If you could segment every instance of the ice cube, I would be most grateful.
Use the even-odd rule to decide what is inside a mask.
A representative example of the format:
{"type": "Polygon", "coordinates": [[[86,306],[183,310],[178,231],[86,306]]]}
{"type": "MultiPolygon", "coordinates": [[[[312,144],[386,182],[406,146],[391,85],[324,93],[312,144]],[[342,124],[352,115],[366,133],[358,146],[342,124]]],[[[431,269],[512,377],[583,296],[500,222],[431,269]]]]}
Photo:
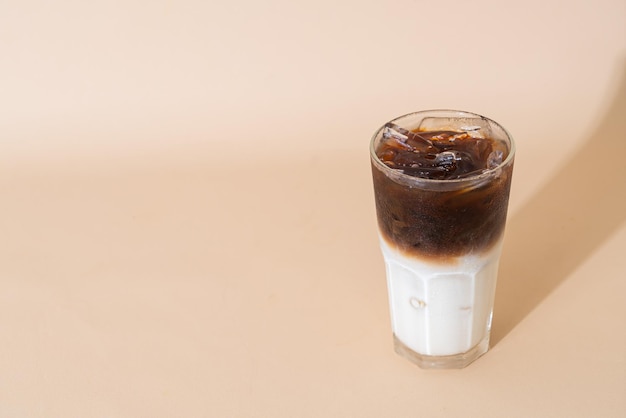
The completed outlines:
{"type": "Polygon", "coordinates": [[[487,159],[487,164],[486,164],[488,169],[492,169],[497,167],[502,163],[504,155],[503,151],[499,150],[493,150],[489,155],[487,159]]]}
{"type": "Polygon", "coordinates": [[[467,117],[425,117],[418,126],[419,131],[426,131],[449,130],[464,132],[473,137],[477,137],[484,138],[493,136],[489,121],[483,118],[467,117]]]}
{"type": "Polygon", "coordinates": [[[402,149],[410,150],[414,149],[410,145],[406,143],[407,139],[406,130],[390,123],[384,126],[383,137],[387,142],[389,144],[394,144],[397,148],[402,149]]]}
{"type": "Polygon", "coordinates": [[[457,167],[457,163],[461,158],[458,152],[452,151],[445,151],[438,154],[435,159],[435,164],[442,169],[447,172],[451,172],[455,171],[457,167]]]}
{"type": "Polygon", "coordinates": [[[387,123],[382,136],[386,139],[392,138],[401,144],[402,147],[412,150],[427,151],[433,148],[433,145],[431,141],[418,133],[412,132],[406,129],[392,123],[387,123]]]}

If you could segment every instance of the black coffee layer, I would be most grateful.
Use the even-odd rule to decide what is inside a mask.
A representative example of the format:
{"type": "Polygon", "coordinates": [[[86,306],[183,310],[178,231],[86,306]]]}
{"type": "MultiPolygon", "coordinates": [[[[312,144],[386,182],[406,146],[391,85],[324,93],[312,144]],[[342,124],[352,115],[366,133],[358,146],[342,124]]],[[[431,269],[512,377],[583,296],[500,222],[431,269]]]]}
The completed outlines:
{"type": "MultiPolygon", "coordinates": [[[[431,187],[408,186],[397,181],[384,173],[382,168],[372,164],[377,214],[380,230],[384,238],[405,253],[421,257],[446,259],[472,253],[481,253],[492,247],[499,239],[503,232],[506,218],[513,163],[492,172],[488,180],[483,182],[477,187],[475,183],[467,182],[467,187],[454,190],[435,190],[431,187]]],[[[487,168],[487,160],[494,149],[489,140],[486,146],[481,138],[481,145],[475,148],[480,158],[467,164],[475,172],[487,168]]],[[[377,149],[382,154],[390,148],[384,143],[377,149]]],[[[411,176],[403,167],[393,168],[411,176]]],[[[416,154],[416,160],[423,157],[416,154]]]]}

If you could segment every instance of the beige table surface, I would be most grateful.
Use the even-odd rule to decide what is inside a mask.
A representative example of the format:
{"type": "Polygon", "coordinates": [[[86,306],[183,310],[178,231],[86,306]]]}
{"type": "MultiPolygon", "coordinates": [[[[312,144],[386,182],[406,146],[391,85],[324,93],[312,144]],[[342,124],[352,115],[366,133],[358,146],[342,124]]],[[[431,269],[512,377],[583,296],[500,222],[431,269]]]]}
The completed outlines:
{"type": "Polygon", "coordinates": [[[625,417],[626,411],[626,5],[624,0],[499,2],[345,1],[18,1],[4,0],[0,10],[0,417],[625,417]],[[393,354],[383,264],[378,246],[368,154],[368,140],[377,127],[394,116],[426,108],[461,108],[490,116],[513,132],[518,149],[490,352],[464,370],[424,371],[393,354]]]}

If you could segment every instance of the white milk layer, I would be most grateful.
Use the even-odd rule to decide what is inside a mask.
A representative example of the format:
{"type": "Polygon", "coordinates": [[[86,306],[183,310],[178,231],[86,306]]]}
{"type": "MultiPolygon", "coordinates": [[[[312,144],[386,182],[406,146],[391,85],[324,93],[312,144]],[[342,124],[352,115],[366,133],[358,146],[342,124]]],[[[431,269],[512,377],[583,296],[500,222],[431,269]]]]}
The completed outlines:
{"type": "Polygon", "coordinates": [[[488,335],[490,330],[501,242],[497,244],[487,253],[480,256],[470,255],[456,258],[454,264],[431,263],[404,255],[391,247],[381,238],[381,246],[385,261],[393,332],[402,343],[412,350],[422,355],[435,356],[455,355],[469,351],[488,335]]]}

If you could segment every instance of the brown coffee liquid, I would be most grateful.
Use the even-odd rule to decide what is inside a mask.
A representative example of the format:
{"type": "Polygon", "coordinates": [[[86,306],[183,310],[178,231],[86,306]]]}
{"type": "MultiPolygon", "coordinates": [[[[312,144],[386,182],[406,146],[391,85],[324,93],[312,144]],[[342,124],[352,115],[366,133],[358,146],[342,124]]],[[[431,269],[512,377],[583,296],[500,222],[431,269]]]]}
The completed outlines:
{"type": "MultiPolygon", "coordinates": [[[[484,252],[493,246],[504,232],[512,170],[512,164],[508,164],[482,180],[464,182],[457,188],[439,188],[432,186],[406,185],[385,174],[382,168],[372,164],[378,222],[383,238],[403,252],[422,258],[443,260],[467,254],[484,252]]],[[[429,179],[450,180],[472,177],[496,167],[506,158],[508,151],[501,142],[488,138],[476,138],[466,132],[442,131],[412,132],[393,130],[401,135],[387,135],[375,150],[379,159],[390,168],[411,176],[429,179]]]]}

